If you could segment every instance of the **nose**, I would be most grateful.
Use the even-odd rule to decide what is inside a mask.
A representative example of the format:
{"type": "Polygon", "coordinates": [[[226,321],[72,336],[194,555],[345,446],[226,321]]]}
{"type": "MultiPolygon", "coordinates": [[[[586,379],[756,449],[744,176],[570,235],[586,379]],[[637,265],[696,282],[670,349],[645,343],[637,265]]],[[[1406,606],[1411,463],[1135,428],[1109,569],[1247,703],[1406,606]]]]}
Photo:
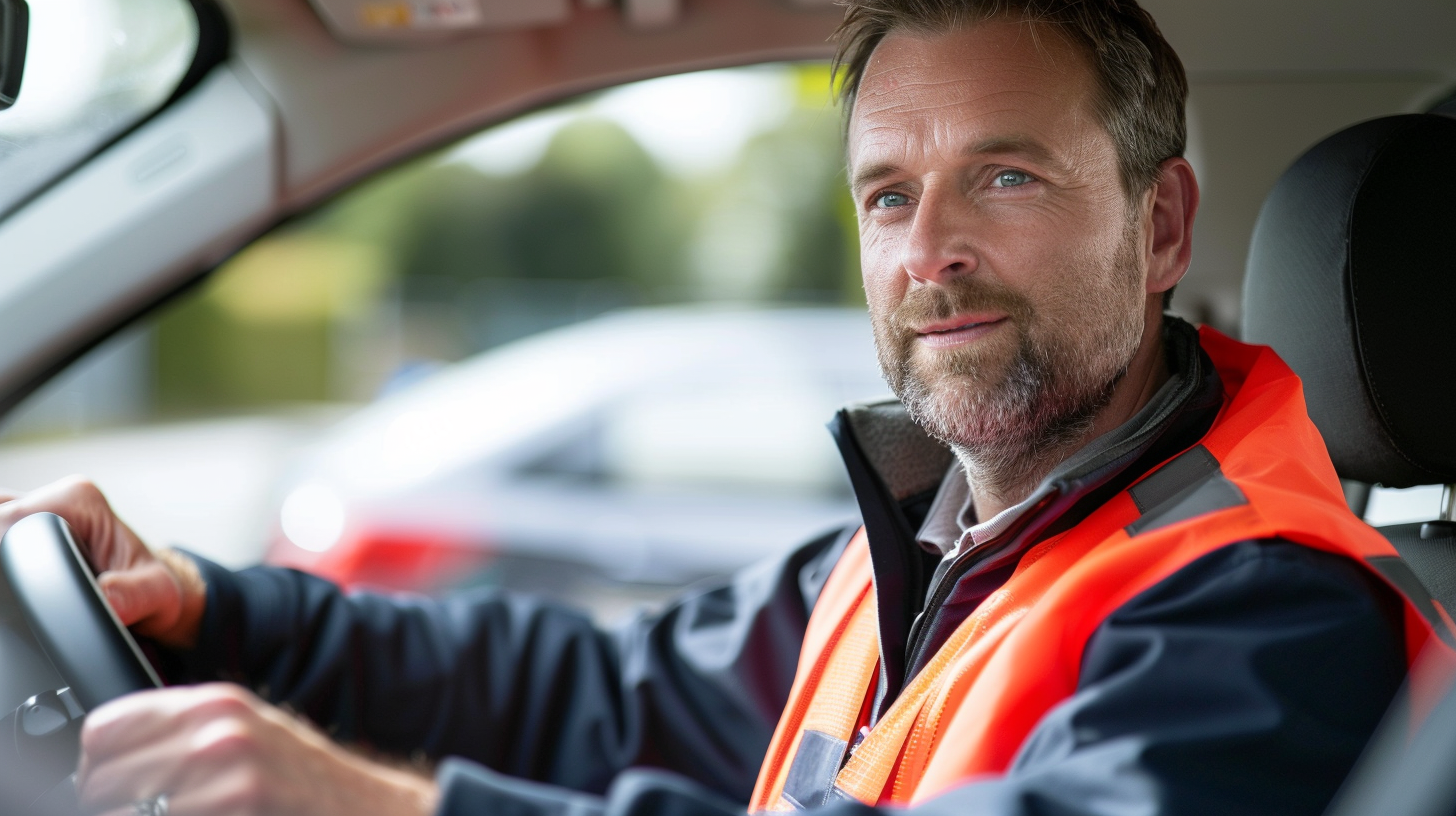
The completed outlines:
{"type": "Polygon", "coordinates": [[[980,263],[972,240],[970,215],[960,204],[958,195],[926,192],[918,204],[910,230],[905,234],[901,260],[902,268],[917,283],[944,283],[948,278],[973,273],[980,263]]]}

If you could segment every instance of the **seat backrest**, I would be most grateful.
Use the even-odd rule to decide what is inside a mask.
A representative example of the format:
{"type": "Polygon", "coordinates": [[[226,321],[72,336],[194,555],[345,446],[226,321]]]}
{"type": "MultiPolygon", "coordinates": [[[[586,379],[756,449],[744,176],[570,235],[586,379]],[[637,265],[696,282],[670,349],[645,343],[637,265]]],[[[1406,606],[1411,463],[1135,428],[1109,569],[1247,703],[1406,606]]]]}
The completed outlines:
{"type": "MultiPolygon", "coordinates": [[[[1310,413],[1342,478],[1390,487],[1456,483],[1456,117],[1422,114],[1379,118],[1350,127],[1313,146],[1281,177],[1262,208],[1252,240],[1245,280],[1243,326],[1246,341],[1271,345],[1303,380],[1310,413]]],[[[1435,521],[1382,529],[1434,597],[1449,611],[1456,611],[1456,525],[1435,521]]]]}

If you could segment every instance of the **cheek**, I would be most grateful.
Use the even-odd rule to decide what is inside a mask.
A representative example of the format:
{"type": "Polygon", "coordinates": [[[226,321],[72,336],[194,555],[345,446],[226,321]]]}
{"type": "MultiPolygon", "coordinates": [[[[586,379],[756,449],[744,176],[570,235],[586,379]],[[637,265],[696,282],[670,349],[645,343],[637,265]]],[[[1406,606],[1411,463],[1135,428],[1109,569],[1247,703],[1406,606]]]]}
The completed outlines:
{"type": "Polygon", "coordinates": [[[1098,240],[1068,252],[1057,260],[1059,273],[1051,280],[1038,283],[1038,309],[1046,323],[1064,326],[1079,325],[1090,331],[1095,327],[1119,324],[1127,320],[1139,320],[1145,298],[1141,284],[1141,273],[1136,267],[1137,257],[1130,254],[1127,246],[1098,240]]]}
{"type": "Polygon", "coordinates": [[[866,230],[861,232],[861,267],[863,283],[870,310],[875,313],[885,313],[893,310],[903,298],[909,281],[901,269],[899,253],[894,250],[893,243],[885,238],[883,233],[866,230]]]}
{"type": "Polygon", "coordinates": [[[1128,245],[1126,229],[1116,216],[1099,212],[1096,217],[1063,213],[1062,217],[1041,219],[1029,218],[999,224],[996,240],[986,242],[986,256],[1010,284],[1051,293],[1070,294],[1088,287],[1099,288],[1106,287],[1109,276],[1116,275],[1120,281],[1126,273],[1128,245]]]}
{"type": "Polygon", "coordinates": [[[1003,224],[984,230],[984,239],[978,248],[982,267],[1003,285],[1033,297],[1040,291],[1054,290],[1067,286],[1062,271],[1068,264],[1068,256],[1074,252],[1065,234],[1055,229],[1029,229],[1020,224],[1003,224]]]}
{"type": "Polygon", "coordinates": [[[864,285],[867,305],[871,316],[876,318],[890,315],[898,308],[904,297],[904,287],[895,285],[894,279],[872,276],[867,272],[864,279],[864,285]]]}
{"type": "Polygon", "coordinates": [[[893,264],[898,265],[898,250],[897,231],[891,227],[861,218],[858,225],[860,250],[862,262],[867,271],[873,267],[877,269],[893,264]]]}

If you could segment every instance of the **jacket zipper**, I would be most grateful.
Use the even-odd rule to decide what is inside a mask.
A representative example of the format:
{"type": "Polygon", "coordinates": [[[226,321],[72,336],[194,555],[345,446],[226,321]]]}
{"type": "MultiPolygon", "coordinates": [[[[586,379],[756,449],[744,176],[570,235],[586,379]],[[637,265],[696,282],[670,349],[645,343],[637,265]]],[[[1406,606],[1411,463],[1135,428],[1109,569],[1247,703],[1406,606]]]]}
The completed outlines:
{"type": "MultiPolygon", "coordinates": [[[[918,664],[926,629],[927,617],[933,618],[936,612],[945,602],[956,583],[976,565],[984,562],[985,558],[972,558],[968,552],[965,557],[953,563],[932,586],[925,605],[912,624],[909,645],[906,656],[906,672],[913,671],[918,664]]],[[[904,681],[908,683],[911,678],[907,676],[904,681]]]]}
{"type": "MultiPolygon", "coordinates": [[[[909,644],[906,654],[906,672],[911,672],[917,667],[928,627],[923,625],[929,617],[933,619],[961,578],[977,566],[985,564],[1006,552],[1008,547],[996,548],[999,541],[1015,542],[1020,533],[1061,493],[1054,490],[1025,513],[1020,521],[997,537],[967,552],[953,563],[929,589],[925,605],[912,624],[909,644]]],[[[903,682],[908,683],[911,677],[907,676],[903,682]]]]}

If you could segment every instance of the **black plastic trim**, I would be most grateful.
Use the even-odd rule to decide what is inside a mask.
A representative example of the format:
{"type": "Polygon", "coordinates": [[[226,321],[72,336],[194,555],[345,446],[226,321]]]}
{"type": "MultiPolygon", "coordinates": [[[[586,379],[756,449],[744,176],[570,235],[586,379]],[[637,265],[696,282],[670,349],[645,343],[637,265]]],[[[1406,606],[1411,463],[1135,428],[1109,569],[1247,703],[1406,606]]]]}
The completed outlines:
{"type": "Polygon", "coordinates": [[[26,0],[0,0],[0,111],[11,107],[17,100],[22,83],[28,42],[29,12],[26,0]]]}

